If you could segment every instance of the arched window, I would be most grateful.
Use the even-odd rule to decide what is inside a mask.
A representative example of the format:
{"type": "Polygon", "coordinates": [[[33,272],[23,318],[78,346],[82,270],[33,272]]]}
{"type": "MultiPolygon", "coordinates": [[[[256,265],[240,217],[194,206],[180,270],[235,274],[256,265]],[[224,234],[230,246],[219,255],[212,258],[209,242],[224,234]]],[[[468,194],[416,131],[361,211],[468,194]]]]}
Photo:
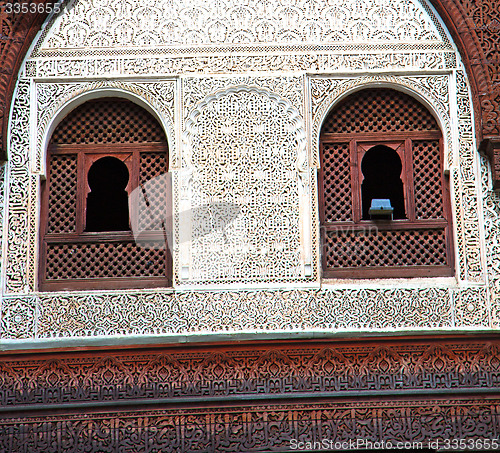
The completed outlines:
{"type": "Polygon", "coordinates": [[[453,257],[451,239],[448,180],[443,171],[443,148],[441,131],[434,117],[419,101],[404,93],[386,88],[373,88],[359,91],[347,97],[334,107],[323,124],[320,139],[321,166],[319,181],[323,276],[328,277],[362,278],[381,277],[444,276],[453,274],[453,257]]]}
{"type": "MultiPolygon", "coordinates": [[[[104,98],[87,102],[74,109],[55,129],[48,148],[47,179],[43,185],[42,208],[40,286],[42,290],[126,288],[167,286],[171,284],[171,257],[164,240],[167,236],[164,222],[154,230],[142,232],[151,242],[136,243],[131,228],[129,208],[129,197],[132,191],[168,171],[168,149],[165,135],[159,123],[150,113],[130,101],[118,98],[104,98]]],[[[154,203],[167,204],[169,188],[166,181],[164,186],[154,185],[148,187],[148,195],[154,199],[154,203]]]]}

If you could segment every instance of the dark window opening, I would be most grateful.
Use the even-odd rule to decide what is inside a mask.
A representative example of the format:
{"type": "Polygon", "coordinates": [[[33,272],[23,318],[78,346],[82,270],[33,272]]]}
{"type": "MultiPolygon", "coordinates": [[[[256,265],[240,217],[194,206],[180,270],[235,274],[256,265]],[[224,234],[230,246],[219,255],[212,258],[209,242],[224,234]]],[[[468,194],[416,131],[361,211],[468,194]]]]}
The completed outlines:
{"type": "Polygon", "coordinates": [[[129,180],[129,173],[126,165],[120,160],[114,157],[103,157],[95,162],[88,171],[88,184],[90,188],[90,192],[87,197],[86,226],[86,231],[92,232],[113,231],[125,231],[130,230],[129,223],[128,196],[125,190],[129,180]]]}
{"type": "Polygon", "coordinates": [[[405,208],[403,183],[401,179],[402,164],[398,153],[389,147],[382,145],[377,145],[367,151],[362,161],[361,166],[362,173],[364,177],[361,187],[362,197],[362,220],[370,220],[369,209],[371,205],[372,199],[390,199],[391,205],[394,209],[393,214],[393,219],[406,219],[405,208]]]}

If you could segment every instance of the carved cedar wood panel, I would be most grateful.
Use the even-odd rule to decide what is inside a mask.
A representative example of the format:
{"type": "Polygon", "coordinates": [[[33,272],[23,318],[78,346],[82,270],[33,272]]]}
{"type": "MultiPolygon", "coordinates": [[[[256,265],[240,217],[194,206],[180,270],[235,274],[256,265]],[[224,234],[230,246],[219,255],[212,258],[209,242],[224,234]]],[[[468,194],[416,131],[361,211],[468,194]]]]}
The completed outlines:
{"type": "Polygon", "coordinates": [[[420,449],[437,444],[441,447],[452,444],[456,438],[467,446],[483,445],[486,438],[492,446],[492,439],[497,440],[500,424],[499,399],[464,399],[430,401],[350,402],[338,403],[279,405],[255,405],[221,408],[127,411],[106,413],[46,415],[42,417],[31,415],[27,418],[6,418],[0,426],[0,448],[4,451],[14,452],[47,453],[56,451],[115,452],[209,453],[236,452],[289,452],[298,441],[308,443],[325,441],[335,449],[342,448],[344,442],[367,447],[390,443],[393,449],[400,443],[420,449]]]}
{"type": "Polygon", "coordinates": [[[362,343],[339,342],[252,344],[233,346],[205,346],[188,349],[166,348],[145,350],[67,353],[50,353],[43,356],[3,355],[0,360],[0,451],[116,451],[215,452],[290,451],[290,439],[315,440],[322,438],[338,441],[362,439],[374,441],[426,441],[440,439],[498,439],[500,432],[500,401],[493,395],[498,394],[500,366],[500,341],[486,338],[473,337],[444,340],[397,341],[381,339],[362,343]],[[450,399],[447,395],[462,391],[463,398],[450,399]],[[241,399],[251,397],[253,402],[246,406],[241,399]],[[224,399],[226,406],[217,408],[220,398],[224,399]],[[122,404],[120,412],[115,412],[118,401],[122,404]],[[65,407],[65,415],[55,411],[65,407]],[[147,401],[158,406],[146,406],[147,401]]]}
{"type": "MultiPolygon", "coordinates": [[[[322,233],[324,238],[323,275],[336,276],[343,271],[349,275],[366,276],[370,272],[387,272],[390,267],[409,266],[406,274],[404,268],[398,270],[399,274],[416,276],[426,266],[425,275],[450,275],[450,270],[445,267],[451,259],[447,255],[447,240],[450,234],[447,219],[449,215],[449,203],[442,174],[441,135],[438,124],[427,109],[413,98],[395,90],[371,88],[359,91],[345,98],[330,111],[322,126],[320,142],[321,164],[319,193],[322,206],[322,233]],[[408,140],[398,160],[405,162],[405,169],[400,174],[405,186],[411,186],[412,199],[405,201],[402,193],[404,217],[400,218],[398,231],[395,224],[377,224],[378,233],[366,232],[366,224],[362,223],[361,193],[351,195],[351,185],[356,186],[352,179],[357,178],[361,180],[368,167],[364,168],[365,157],[376,144],[403,148],[402,142],[408,140]],[[345,220],[352,229],[339,228],[345,220]],[[349,217],[344,210],[345,204],[351,207],[349,217]],[[364,150],[363,140],[371,140],[364,150]],[[426,250],[434,251],[431,256],[426,250]],[[390,144],[391,140],[398,145],[390,144]]],[[[393,192],[392,201],[397,199],[393,192]]]]}
{"type": "MultiPolygon", "coordinates": [[[[62,288],[54,285],[62,283],[73,289],[86,286],[77,279],[87,279],[87,286],[97,284],[89,279],[100,279],[98,284],[122,287],[134,278],[138,288],[149,283],[158,286],[167,285],[170,266],[164,247],[149,248],[136,244],[130,230],[121,231],[120,239],[107,232],[93,233],[89,236],[83,212],[78,210],[79,204],[84,204],[87,197],[84,188],[89,178],[92,156],[99,152],[112,154],[130,162],[130,171],[127,175],[131,190],[167,172],[168,148],[165,135],[160,125],[152,115],[132,102],[117,98],[105,98],[100,100],[89,101],[81,105],[64,118],[54,131],[49,148],[48,180],[44,192],[42,254],[41,287],[45,290],[62,288]]],[[[154,205],[161,205],[162,197],[154,203],[156,193],[150,190],[149,199],[154,205]]]]}
{"type": "Polygon", "coordinates": [[[335,398],[369,394],[379,397],[384,390],[393,395],[404,395],[411,390],[413,394],[428,395],[464,390],[471,392],[481,389],[499,390],[500,384],[500,341],[471,340],[441,341],[399,343],[381,340],[377,342],[368,340],[364,343],[330,343],[251,344],[240,346],[200,347],[183,350],[172,348],[125,352],[118,351],[79,353],[54,353],[43,356],[4,355],[0,357],[0,406],[6,409],[21,405],[35,409],[42,406],[55,408],[64,403],[109,402],[127,402],[131,404],[165,398],[175,404],[186,403],[200,396],[207,402],[214,398],[223,397],[230,401],[245,397],[266,395],[270,398],[294,398],[306,393],[312,396],[335,398]]]}

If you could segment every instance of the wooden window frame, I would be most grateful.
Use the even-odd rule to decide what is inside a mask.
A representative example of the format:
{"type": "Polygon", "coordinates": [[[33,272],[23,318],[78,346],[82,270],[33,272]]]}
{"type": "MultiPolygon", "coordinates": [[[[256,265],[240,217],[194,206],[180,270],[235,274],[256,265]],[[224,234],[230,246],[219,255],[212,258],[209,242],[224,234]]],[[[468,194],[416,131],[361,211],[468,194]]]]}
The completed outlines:
{"type": "MultiPolygon", "coordinates": [[[[92,164],[100,158],[107,156],[118,158],[126,164],[129,171],[129,181],[126,188],[128,195],[139,185],[140,157],[143,153],[159,153],[164,152],[168,163],[168,148],[166,143],[136,143],[76,144],[51,144],[48,149],[47,156],[47,178],[42,184],[41,226],[40,231],[40,243],[39,290],[44,291],[121,289],[167,287],[172,286],[172,259],[169,247],[165,247],[165,277],[118,277],[73,279],[47,280],[46,272],[47,264],[47,248],[48,244],[77,243],[135,243],[132,231],[85,232],[86,206],[87,196],[90,190],[87,179],[88,172],[92,164]],[[49,195],[52,183],[50,173],[50,157],[57,154],[64,155],[77,155],[76,231],[72,233],[48,233],[49,195]]],[[[167,187],[167,212],[171,214],[171,187],[167,187]]],[[[144,237],[158,238],[160,233],[156,231],[144,232],[144,237]]],[[[171,232],[172,226],[168,224],[167,228],[171,232]]],[[[130,211],[130,216],[135,214],[130,211]]]]}
{"type": "Polygon", "coordinates": [[[392,132],[374,133],[370,132],[330,133],[322,133],[320,137],[320,168],[318,180],[319,186],[320,216],[323,278],[351,278],[360,279],[364,278],[425,277],[447,277],[454,275],[454,252],[452,240],[453,233],[451,227],[452,222],[449,183],[449,179],[443,171],[443,141],[441,131],[410,131],[406,132],[392,132]],[[384,266],[375,266],[335,268],[327,268],[326,232],[347,229],[357,232],[370,231],[372,227],[380,231],[443,230],[446,238],[446,265],[384,266]],[[403,168],[401,174],[404,190],[405,208],[407,219],[387,220],[362,220],[361,184],[363,177],[361,170],[361,160],[366,151],[377,145],[384,145],[396,150],[401,159],[403,168]],[[443,219],[416,219],[413,162],[413,141],[439,141],[439,147],[441,167],[441,178],[443,201],[443,219]],[[352,200],[352,221],[325,222],[325,185],[323,152],[324,146],[332,144],[348,144],[350,152],[350,165],[352,200]]]}

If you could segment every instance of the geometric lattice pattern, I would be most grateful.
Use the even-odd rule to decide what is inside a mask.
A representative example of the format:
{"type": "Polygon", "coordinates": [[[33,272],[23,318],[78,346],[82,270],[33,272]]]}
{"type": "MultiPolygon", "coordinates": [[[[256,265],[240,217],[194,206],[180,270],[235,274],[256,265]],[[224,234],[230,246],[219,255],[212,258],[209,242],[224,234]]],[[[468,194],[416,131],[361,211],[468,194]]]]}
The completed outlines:
{"type": "Polygon", "coordinates": [[[335,107],[323,124],[322,133],[347,133],[413,131],[422,131],[439,130],[439,126],[430,112],[419,102],[413,97],[399,91],[379,88],[372,88],[359,91],[349,96],[335,107]]]}
{"type": "Polygon", "coordinates": [[[330,231],[326,232],[326,244],[327,268],[363,267],[370,266],[402,266],[447,265],[446,248],[446,242],[444,230],[429,230],[379,231],[372,230],[366,233],[362,231],[342,231],[338,232],[330,231]]]}
{"type": "MultiPolygon", "coordinates": [[[[133,159],[129,178],[133,190],[138,183],[142,186],[152,179],[168,171],[168,156],[165,135],[160,125],[152,115],[132,102],[118,98],[106,98],[86,102],[71,112],[58,126],[52,137],[52,146],[58,146],[50,155],[49,168],[49,189],[48,228],[45,238],[46,250],[44,277],[47,282],[70,279],[137,277],[166,277],[167,261],[164,238],[160,244],[146,244],[141,242],[140,246],[127,237],[117,241],[110,232],[103,231],[90,237],[82,234],[78,215],[84,218],[85,211],[77,212],[77,204],[86,205],[87,168],[85,163],[94,152],[104,153],[102,148],[95,148],[99,144],[109,144],[109,152],[133,159]],[[121,144],[135,144],[132,153],[130,147],[122,148],[121,144]],[[51,236],[53,233],[63,233],[65,238],[51,236]],[[62,149],[72,154],[58,154],[62,149]],[[162,145],[160,151],[156,151],[158,142],[162,145]],[[150,143],[154,143],[154,151],[150,151],[150,143]],[[68,149],[64,145],[79,145],[68,149]],[[83,180],[78,181],[78,173],[83,180]]],[[[151,219],[151,210],[164,211],[166,204],[167,188],[153,185],[147,189],[148,216],[146,220],[151,219]]],[[[148,223],[148,230],[161,230],[161,224],[152,225],[148,223]]],[[[154,217],[162,219],[161,214],[154,217]]]]}
{"type": "Polygon", "coordinates": [[[68,155],[61,155],[53,154],[50,158],[49,168],[50,174],[49,204],[48,221],[48,233],[70,233],[75,232],[76,226],[77,183],[77,158],[76,154],[68,155]]]}
{"type": "Polygon", "coordinates": [[[153,247],[144,248],[137,245],[133,242],[121,243],[47,244],[47,263],[46,276],[47,280],[95,278],[142,277],[164,277],[166,270],[165,250],[157,249],[153,247]]]}
{"type": "MultiPolygon", "coordinates": [[[[321,172],[324,183],[323,194],[324,212],[323,227],[324,249],[323,265],[326,273],[347,268],[361,268],[356,276],[365,277],[364,269],[370,270],[370,275],[385,275],[384,267],[400,267],[402,276],[412,276],[406,266],[442,266],[432,270],[434,276],[448,272],[450,260],[447,254],[448,242],[444,209],[444,193],[442,179],[442,159],[439,136],[440,128],[429,110],[413,97],[397,90],[382,88],[363,89],[350,95],[333,108],[324,123],[321,132],[321,172]],[[396,201],[393,183],[380,180],[382,169],[390,164],[382,160],[371,163],[364,158],[369,155],[365,148],[373,148],[377,145],[395,147],[397,142],[401,153],[398,162],[407,162],[397,170],[397,181],[402,184],[401,199],[405,203],[406,219],[393,222],[376,222],[362,217],[365,203],[370,204],[372,198],[389,198],[396,201]],[[375,184],[376,190],[365,199],[363,184],[375,184]],[[429,220],[440,220],[436,225],[424,224],[429,220]],[[368,175],[375,170],[378,180],[368,175]],[[338,221],[353,223],[340,225],[338,221]],[[418,132],[418,140],[413,139],[418,132]],[[351,146],[354,153],[350,156],[351,146]],[[411,139],[403,145],[405,139],[411,139]]],[[[421,269],[419,275],[427,275],[429,271],[421,269]]],[[[331,273],[327,276],[334,276],[338,273],[331,273]]]]}
{"type": "MultiPolygon", "coordinates": [[[[139,230],[142,230],[144,226],[143,223],[147,223],[147,229],[158,230],[162,228],[163,213],[165,208],[166,196],[168,188],[160,184],[149,184],[147,192],[147,216],[143,213],[139,213],[139,230]],[[149,220],[152,219],[159,219],[154,225],[149,220]]],[[[140,164],[139,183],[141,187],[149,181],[167,172],[168,165],[166,152],[145,152],[140,154],[140,164]]]]}
{"type": "Polygon", "coordinates": [[[57,144],[130,143],[147,142],[162,142],[166,141],[165,135],[158,121],[148,112],[143,108],[127,100],[116,98],[105,98],[82,104],[66,116],[56,128],[52,137],[52,143],[57,144]]]}
{"type": "Polygon", "coordinates": [[[426,219],[443,218],[442,182],[441,177],[442,173],[440,149],[438,140],[429,141],[413,141],[413,162],[415,201],[416,219],[426,219]]]}
{"type": "Polygon", "coordinates": [[[336,144],[331,144],[323,143],[322,163],[324,183],[323,192],[325,211],[324,216],[325,222],[346,221],[352,220],[352,194],[351,179],[350,152],[348,143],[336,144]]]}

